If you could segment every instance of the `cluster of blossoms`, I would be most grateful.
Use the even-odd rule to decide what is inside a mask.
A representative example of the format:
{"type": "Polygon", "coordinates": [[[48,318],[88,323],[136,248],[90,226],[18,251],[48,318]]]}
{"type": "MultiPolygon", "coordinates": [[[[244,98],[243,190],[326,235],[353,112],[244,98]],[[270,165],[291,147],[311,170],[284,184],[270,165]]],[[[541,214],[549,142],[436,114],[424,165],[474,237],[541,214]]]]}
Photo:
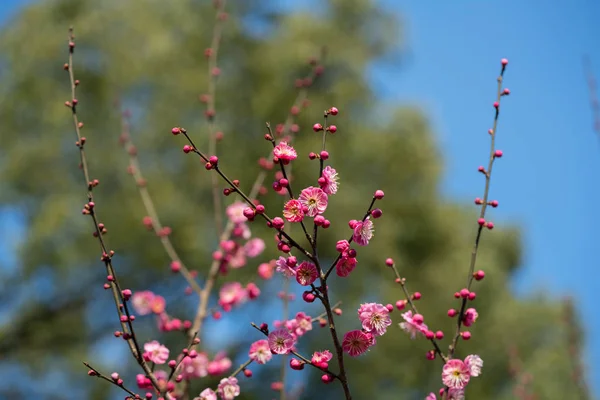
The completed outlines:
{"type": "Polygon", "coordinates": [[[389,313],[394,309],[391,305],[385,306],[381,304],[373,303],[367,303],[361,305],[358,311],[358,316],[362,326],[362,330],[355,330],[347,332],[344,336],[342,344],[343,350],[348,354],[353,357],[359,356],[368,350],[372,346],[376,344],[376,337],[381,336],[386,333],[387,329],[392,323],[389,313]]]}
{"type": "MultiPolygon", "coordinates": [[[[471,378],[479,376],[483,365],[482,359],[476,355],[469,355],[464,360],[456,359],[451,359],[446,362],[443,368],[442,375],[442,383],[446,386],[448,394],[446,398],[448,400],[465,400],[465,389],[471,378]]],[[[425,400],[436,400],[437,398],[434,393],[430,393],[425,400]]],[[[439,395],[443,397],[446,390],[445,388],[440,388],[439,395]]]]}

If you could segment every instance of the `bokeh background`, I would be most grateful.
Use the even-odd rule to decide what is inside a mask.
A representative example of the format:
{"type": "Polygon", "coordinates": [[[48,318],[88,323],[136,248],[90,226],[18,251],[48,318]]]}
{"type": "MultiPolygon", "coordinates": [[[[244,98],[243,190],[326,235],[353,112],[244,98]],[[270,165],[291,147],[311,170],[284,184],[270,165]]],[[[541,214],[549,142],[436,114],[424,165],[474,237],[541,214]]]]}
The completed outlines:
{"type": "MultiPolygon", "coordinates": [[[[326,73],[309,91],[310,106],[298,116],[297,146],[303,154],[319,146],[310,126],[320,120],[322,110],[334,104],[342,111],[335,121],[340,131],[330,140],[331,162],[341,174],[341,191],[332,199],[328,215],[335,225],[320,239],[325,259],[334,255],[333,243],[348,234],[345,220],[360,217],[373,190],[385,189],[384,218],[377,221],[375,241],[359,253],[359,266],[347,280],[334,280],[334,299],[344,301],[341,331],[358,327],[354,311],[362,301],[393,302],[402,297],[382,262],[387,255],[395,258],[411,289],[423,293],[420,306],[432,326],[450,332],[446,309],[455,305],[451,294],[463,285],[477,214],[471,200],[481,194],[483,180],[475,169],[486,160],[499,60],[505,56],[511,61],[504,81],[513,94],[503,101],[497,144],[505,153],[494,170],[491,196],[501,203],[490,215],[497,228],[485,233],[478,266],[488,274],[478,288],[477,308],[481,314],[469,343],[460,343],[458,355],[479,354],[485,361],[484,374],[469,384],[469,399],[541,399],[592,398],[588,390],[600,382],[600,347],[591,334],[599,329],[596,231],[600,143],[595,133],[582,57],[588,55],[594,76],[600,77],[599,27],[600,5],[592,0],[541,2],[429,2],[349,0],[309,1],[229,1],[220,58],[222,77],[218,84],[218,127],[226,133],[219,151],[223,167],[248,188],[259,170],[255,159],[265,154],[264,121],[284,122],[296,93],[293,80],[310,72],[306,60],[327,45],[326,73]]],[[[141,224],[144,212],[135,186],[126,171],[127,157],[118,144],[120,117],[113,104],[117,98],[133,112],[132,137],[138,146],[145,175],[163,221],[173,228],[173,242],[183,258],[202,275],[214,246],[209,177],[195,160],[180,153],[181,142],[169,135],[170,127],[181,124],[206,145],[206,127],[197,97],[207,86],[204,50],[210,42],[215,13],[209,1],[4,1],[0,6],[0,125],[0,397],[33,399],[120,398],[124,395],[102,382],[88,378],[81,362],[86,359],[105,372],[118,370],[132,387],[137,370],[123,342],[111,337],[117,327],[110,297],[101,288],[104,275],[88,220],[79,215],[85,195],[81,188],[69,111],[62,103],[70,97],[67,77],[61,66],[66,60],[66,28],[72,24],[77,32],[76,75],[82,82],[79,93],[92,174],[103,182],[95,193],[123,281],[134,290],[150,289],[165,296],[169,313],[183,318],[193,313],[197,298],[183,295],[184,281],[169,271],[168,260],[158,241],[141,224]]],[[[440,363],[425,361],[425,341],[412,341],[398,329],[391,329],[365,357],[347,360],[355,399],[420,399],[440,386],[440,363]]],[[[244,361],[249,343],[261,337],[248,324],[282,317],[282,303],[276,297],[282,281],[259,282],[264,295],[217,321],[209,321],[203,334],[204,350],[211,356],[225,347],[235,364],[244,361]]],[[[323,386],[313,371],[288,372],[286,389],[305,398],[342,398],[337,385],[323,386]]],[[[279,360],[254,370],[253,379],[242,379],[243,398],[268,399],[278,397],[268,385],[279,378],[279,360]]],[[[184,341],[179,335],[159,335],[152,317],[138,319],[140,336],[159,339],[177,350],[184,341]]],[[[276,255],[271,246],[259,260],[219,281],[256,279],[256,264],[276,255]]],[[[328,334],[317,332],[305,337],[299,348],[307,353],[327,345],[328,334]]],[[[299,184],[313,183],[315,167],[302,157],[294,171],[299,184]]],[[[320,311],[295,301],[290,310],[320,311]]],[[[214,378],[193,383],[196,390],[214,384],[214,378]]],[[[272,234],[254,224],[253,234],[267,238],[272,234]]],[[[266,204],[279,208],[281,200],[273,195],[266,204]]]]}

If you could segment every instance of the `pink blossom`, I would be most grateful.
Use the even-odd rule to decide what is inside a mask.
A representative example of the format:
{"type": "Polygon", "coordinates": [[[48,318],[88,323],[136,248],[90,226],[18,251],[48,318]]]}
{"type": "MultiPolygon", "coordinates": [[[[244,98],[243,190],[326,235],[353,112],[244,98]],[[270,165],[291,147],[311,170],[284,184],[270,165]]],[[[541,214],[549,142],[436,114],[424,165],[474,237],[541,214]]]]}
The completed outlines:
{"type": "Polygon", "coordinates": [[[244,209],[248,206],[244,203],[239,201],[234,202],[234,203],[227,207],[226,212],[227,216],[229,217],[230,221],[237,225],[238,224],[246,223],[247,219],[243,213],[244,209]]]}
{"type": "Polygon", "coordinates": [[[258,364],[264,364],[271,360],[272,356],[272,353],[269,347],[269,341],[262,339],[264,340],[259,340],[251,344],[249,352],[249,357],[253,360],[258,364]]]}
{"type": "Polygon", "coordinates": [[[311,186],[307,188],[303,189],[299,197],[299,201],[308,209],[306,214],[311,217],[315,217],[316,215],[324,213],[327,207],[328,203],[328,196],[322,189],[311,186]]]}
{"type": "Polygon", "coordinates": [[[468,383],[470,379],[470,371],[466,364],[462,360],[456,359],[451,359],[447,361],[443,368],[442,377],[442,381],[447,387],[457,389],[463,389],[468,383]]]}
{"type": "Polygon", "coordinates": [[[244,250],[245,249],[240,247],[233,253],[225,257],[225,260],[228,260],[228,263],[231,268],[238,269],[244,267],[247,263],[246,255],[244,250]]]}
{"type": "Polygon", "coordinates": [[[360,330],[355,330],[347,332],[344,336],[342,346],[343,350],[352,357],[356,357],[362,354],[367,351],[370,345],[371,338],[364,332],[360,330]]]}
{"type": "Polygon", "coordinates": [[[238,282],[231,282],[223,285],[219,292],[219,305],[232,307],[239,304],[245,300],[247,292],[245,291],[243,286],[238,282]]]}
{"type": "Polygon", "coordinates": [[[276,330],[269,333],[268,338],[269,346],[272,352],[276,354],[288,354],[293,347],[295,343],[295,339],[287,329],[282,328],[276,330]]]}
{"type": "Polygon", "coordinates": [[[425,334],[428,330],[428,326],[423,323],[419,323],[415,320],[411,311],[410,310],[402,314],[405,321],[399,324],[400,328],[410,334],[412,339],[415,339],[417,333],[425,334]]]}
{"type": "Polygon", "coordinates": [[[291,161],[297,158],[297,153],[295,149],[284,141],[281,141],[278,145],[274,147],[273,151],[273,155],[283,162],[283,164],[287,164],[291,161]]]}
{"type": "Polygon", "coordinates": [[[275,326],[278,327],[284,326],[292,335],[296,339],[302,336],[308,331],[312,330],[312,318],[308,315],[303,312],[298,312],[294,319],[288,320],[282,324],[280,321],[276,321],[275,326]]]}
{"type": "Polygon", "coordinates": [[[336,264],[336,274],[341,277],[346,277],[353,271],[357,264],[356,258],[342,255],[336,264]]]}
{"type": "Polygon", "coordinates": [[[244,245],[244,251],[247,257],[254,258],[258,256],[264,251],[265,247],[265,243],[262,239],[258,238],[254,238],[250,240],[244,245]]]}
{"type": "Polygon", "coordinates": [[[152,309],[151,305],[153,300],[155,296],[153,292],[149,291],[142,291],[138,292],[135,292],[132,297],[132,304],[135,311],[138,315],[147,315],[152,313],[152,309]]]}
{"type": "Polygon", "coordinates": [[[145,351],[143,355],[146,360],[152,362],[156,364],[164,364],[168,360],[169,354],[169,350],[165,346],[160,344],[158,341],[155,340],[144,344],[144,351],[145,351]]]}
{"type": "Polygon", "coordinates": [[[295,269],[291,268],[288,264],[287,259],[281,256],[280,256],[278,260],[276,262],[276,270],[281,273],[285,276],[287,277],[291,277],[295,276],[296,272],[295,269]]]}
{"type": "Polygon", "coordinates": [[[156,295],[155,294],[150,303],[150,306],[152,310],[152,312],[156,314],[160,314],[164,312],[166,306],[166,302],[163,296],[156,295]]]}
{"type": "Polygon", "coordinates": [[[300,222],[304,219],[304,215],[305,216],[302,203],[298,200],[292,199],[285,203],[283,211],[283,215],[286,220],[293,223],[300,222]]]}
{"type": "Polygon", "coordinates": [[[335,169],[327,165],[323,170],[321,178],[319,181],[319,185],[327,195],[331,195],[336,193],[338,189],[338,174],[335,169]]]}
{"type": "Polygon", "coordinates": [[[381,304],[371,303],[367,303],[361,305],[358,311],[358,315],[364,330],[373,334],[374,335],[379,336],[383,335],[392,323],[387,307],[381,304]]]}
{"type": "Polygon", "coordinates": [[[357,243],[358,245],[362,246],[366,246],[373,237],[374,227],[373,223],[368,216],[364,221],[358,221],[353,229],[353,241],[357,243]]]}
{"type": "Polygon", "coordinates": [[[348,241],[346,240],[341,240],[336,243],[336,251],[340,252],[338,253],[343,253],[347,251],[350,247],[350,245],[348,241]]]}
{"type": "Polygon", "coordinates": [[[314,283],[318,276],[318,271],[315,265],[311,262],[307,261],[303,261],[296,269],[296,280],[300,285],[305,286],[312,285],[310,284],[314,283]]]}
{"type": "Polygon", "coordinates": [[[477,319],[478,318],[478,314],[475,308],[468,308],[465,312],[463,319],[463,321],[464,325],[468,327],[472,325],[477,319]]]}
{"type": "Polygon", "coordinates": [[[199,395],[199,396],[194,398],[193,400],[217,400],[217,395],[212,389],[208,388],[205,388],[199,395]]]}
{"type": "Polygon", "coordinates": [[[207,367],[209,362],[208,358],[205,353],[198,353],[196,357],[192,358],[188,356],[184,357],[181,363],[182,367],[182,374],[185,379],[202,378],[208,375],[207,367]]]}
{"type": "Polygon", "coordinates": [[[437,399],[436,395],[432,392],[430,392],[425,399],[426,400],[435,400],[437,399]]]}
{"type": "Polygon", "coordinates": [[[240,395],[240,389],[237,378],[233,377],[226,378],[222,378],[218,386],[218,390],[217,391],[222,400],[232,400],[236,397],[240,395]]]}
{"type": "MultiPolygon", "coordinates": [[[[329,350],[325,350],[321,352],[314,352],[311,359],[311,363],[317,366],[321,366],[324,362],[326,364],[332,359],[333,355],[332,354],[329,350]]],[[[323,367],[327,368],[327,366],[323,365],[323,367]]]]}
{"type": "Polygon", "coordinates": [[[229,370],[232,366],[231,360],[227,357],[225,352],[218,352],[213,361],[209,362],[207,367],[207,371],[209,375],[214,376],[222,375],[229,370]]]}
{"type": "Polygon", "coordinates": [[[267,280],[271,279],[273,277],[274,273],[274,267],[272,264],[268,263],[261,263],[258,268],[258,274],[262,279],[267,280]]]}
{"type": "Polygon", "coordinates": [[[477,355],[470,355],[465,358],[464,362],[467,367],[468,367],[470,371],[470,375],[473,377],[477,377],[481,374],[481,370],[483,366],[483,360],[477,355]]]}

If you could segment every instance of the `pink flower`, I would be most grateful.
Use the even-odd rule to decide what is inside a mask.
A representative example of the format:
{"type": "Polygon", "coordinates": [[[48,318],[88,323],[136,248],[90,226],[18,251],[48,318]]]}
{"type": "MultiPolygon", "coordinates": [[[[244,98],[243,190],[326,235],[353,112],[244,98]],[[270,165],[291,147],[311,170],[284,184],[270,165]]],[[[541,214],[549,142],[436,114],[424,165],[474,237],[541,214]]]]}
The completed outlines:
{"type": "Polygon", "coordinates": [[[399,324],[400,328],[410,334],[412,339],[416,338],[417,333],[425,334],[429,328],[423,322],[419,323],[415,320],[411,311],[410,310],[402,314],[405,321],[399,324]]]}
{"type": "Polygon", "coordinates": [[[246,222],[247,220],[243,213],[244,209],[248,206],[244,203],[239,201],[234,202],[234,203],[227,207],[226,213],[230,220],[235,224],[241,224],[246,222]]]}
{"type": "Polygon", "coordinates": [[[265,247],[265,243],[262,239],[258,238],[254,238],[250,240],[244,245],[244,249],[245,255],[251,258],[254,258],[258,256],[264,251],[265,247]]]}
{"type": "Polygon", "coordinates": [[[222,400],[232,400],[236,397],[240,395],[240,389],[237,378],[233,377],[229,377],[227,378],[223,378],[219,383],[217,391],[222,400]]]}
{"type": "Polygon", "coordinates": [[[151,305],[153,300],[155,296],[153,292],[149,291],[142,291],[138,292],[135,292],[132,297],[132,304],[135,311],[138,315],[147,315],[152,313],[152,309],[151,305]]]}
{"type": "Polygon", "coordinates": [[[483,360],[477,355],[470,355],[465,358],[464,362],[467,367],[468,367],[470,371],[470,375],[473,377],[477,377],[481,374],[481,370],[483,366],[483,360]]]}
{"type": "Polygon", "coordinates": [[[188,356],[184,357],[181,363],[182,365],[182,374],[184,379],[202,378],[208,375],[207,369],[209,362],[208,358],[205,353],[198,353],[196,357],[192,358],[188,356]]]}
{"type": "Polygon", "coordinates": [[[196,397],[192,400],[217,400],[217,395],[212,389],[208,388],[206,389],[205,389],[200,393],[199,397],[196,397]]]}
{"type": "Polygon", "coordinates": [[[468,383],[470,379],[470,371],[466,364],[462,360],[456,359],[451,359],[444,365],[442,375],[442,381],[447,387],[457,389],[463,389],[468,383]]]}
{"type": "Polygon", "coordinates": [[[317,366],[321,366],[325,368],[327,368],[327,363],[331,360],[333,356],[331,352],[329,350],[325,350],[321,352],[314,352],[312,357],[311,359],[311,363],[317,366]]]}
{"type": "Polygon", "coordinates": [[[308,315],[303,312],[298,312],[294,319],[288,320],[283,324],[279,323],[274,324],[278,327],[284,326],[296,339],[304,334],[308,331],[312,330],[312,318],[308,315]]]}
{"type": "Polygon", "coordinates": [[[347,251],[350,247],[350,245],[348,241],[346,240],[339,240],[336,244],[336,251],[340,252],[338,253],[343,253],[347,251]]]}
{"type": "Polygon", "coordinates": [[[307,261],[303,261],[296,269],[296,280],[300,285],[305,286],[312,285],[310,284],[314,283],[318,276],[318,271],[315,265],[311,262],[307,261]]]}
{"type": "Polygon", "coordinates": [[[295,276],[296,272],[295,269],[291,268],[287,263],[287,259],[281,256],[280,256],[278,260],[276,262],[276,270],[281,273],[285,276],[287,277],[291,277],[295,276]]]}
{"type": "Polygon", "coordinates": [[[341,277],[346,277],[353,271],[357,264],[356,258],[342,255],[336,264],[336,274],[341,277]]]}
{"type": "Polygon", "coordinates": [[[283,215],[286,220],[293,223],[297,222],[301,222],[304,218],[305,214],[304,213],[302,204],[299,200],[291,199],[285,203],[283,211],[283,215]]]}
{"type": "Polygon", "coordinates": [[[299,201],[308,209],[306,214],[311,217],[315,217],[316,215],[324,213],[327,207],[328,203],[328,196],[322,189],[311,186],[307,188],[303,189],[299,197],[299,201]]]}
{"type": "Polygon", "coordinates": [[[228,371],[232,366],[231,360],[227,357],[225,352],[218,352],[213,361],[209,362],[207,369],[208,374],[212,376],[216,376],[221,375],[228,371]]]}
{"type": "Polygon", "coordinates": [[[358,245],[362,246],[366,246],[372,238],[374,229],[373,223],[368,216],[366,220],[357,222],[353,230],[353,241],[357,243],[358,245]]]}
{"type": "Polygon", "coordinates": [[[358,311],[359,318],[362,324],[363,330],[371,333],[377,336],[383,335],[386,331],[388,326],[392,324],[388,309],[383,304],[369,303],[361,305],[358,311]]]}
{"type": "Polygon", "coordinates": [[[247,293],[243,286],[238,282],[231,282],[223,285],[219,292],[219,305],[224,306],[232,307],[239,304],[245,300],[246,300],[246,295],[247,293]]]}
{"type": "Polygon", "coordinates": [[[463,319],[463,321],[464,325],[468,327],[472,325],[477,319],[478,318],[478,314],[475,308],[468,308],[465,312],[463,319]]]}
{"type": "Polygon", "coordinates": [[[297,152],[293,147],[288,145],[286,141],[281,141],[278,145],[274,147],[273,151],[273,155],[279,159],[283,164],[287,164],[291,161],[297,158],[297,152]]]}
{"type": "Polygon", "coordinates": [[[426,400],[435,400],[437,399],[436,395],[432,392],[430,392],[425,399],[426,400]]]}
{"type": "Polygon", "coordinates": [[[264,364],[269,361],[270,361],[272,357],[272,353],[269,347],[269,341],[262,339],[264,340],[259,340],[251,344],[249,352],[249,357],[257,363],[260,364],[264,364]]]}
{"type": "Polygon", "coordinates": [[[342,347],[344,351],[352,357],[356,357],[362,354],[367,351],[370,346],[371,338],[364,332],[360,330],[354,330],[346,333],[343,338],[342,347]]]}
{"type": "Polygon", "coordinates": [[[319,178],[319,185],[324,192],[328,195],[332,195],[336,193],[338,189],[338,174],[335,169],[327,165],[323,170],[322,175],[320,180],[319,178]]]}
{"type": "Polygon", "coordinates": [[[263,279],[268,280],[272,278],[274,273],[274,265],[273,265],[269,263],[261,263],[258,268],[258,275],[263,279]]]}
{"type": "Polygon", "coordinates": [[[158,341],[155,340],[144,344],[144,349],[145,351],[143,355],[146,360],[152,362],[156,364],[164,364],[168,360],[169,354],[169,350],[165,346],[160,344],[158,341]]]}
{"type": "Polygon", "coordinates": [[[272,352],[276,354],[288,354],[293,347],[295,343],[294,337],[290,333],[287,329],[283,328],[275,330],[269,333],[268,338],[269,347],[272,352]]]}

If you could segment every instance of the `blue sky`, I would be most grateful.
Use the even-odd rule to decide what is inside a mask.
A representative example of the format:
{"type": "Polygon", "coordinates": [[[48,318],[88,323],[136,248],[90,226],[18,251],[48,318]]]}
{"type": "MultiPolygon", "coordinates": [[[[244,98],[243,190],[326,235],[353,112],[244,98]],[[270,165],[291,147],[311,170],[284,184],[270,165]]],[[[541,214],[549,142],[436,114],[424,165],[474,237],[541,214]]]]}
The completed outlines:
{"type": "MultiPolygon", "coordinates": [[[[492,123],[495,88],[500,58],[507,57],[509,62],[504,82],[512,94],[503,100],[497,142],[505,155],[495,166],[490,196],[499,200],[500,206],[491,215],[497,224],[508,223],[517,224],[522,228],[524,243],[523,269],[515,279],[515,287],[524,296],[540,288],[549,288],[550,296],[557,297],[569,294],[575,296],[587,333],[600,330],[600,314],[594,309],[600,285],[596,271],[600,264],[595,257],[599,249],[596,231],[600,213],[594,202],[599,198],[600,142],[593,128],[588,89],[582,67],[583,54],[589,55],[596,79],[600,81],[600,48],[597,41],[600,36],[600,3],[592,0],[555,0],[551,2],[507,0],[500,3],[482,0],[445,2],[396,0],[382,1],[405,21],[409,58],[401,68],[374,68],[370,78],[382,97],[394,102],[418,104],[426,111],[438,135],[446,163],[444,190],[446,195],[468,203],[481,194],[482,184],[475,168],[486,161],[489,141],[486,131],[492,123]]],[[[600,357],[600,344],[589,340],[587,359],[590,386],[600,383],[600,369],[592,360],[600,357]]]]}
{"type": "MultiPolygon", "coordinates": [[[[405,24],[407,58],[401,66],[375,66],[368,75],[381,99],[394,103],[418,104],[431,119],[446,161],[446,171],[443,184],[444,192],[458,201],[470,202],[482,192],[482,181],[475,168],[486,161],[489,142],[487,130],[492,122],[496,78],[501,57],[510,59],[504,82],[513,94],[504,99],[498,133],[498,147],[505,153],[494,169],[491,196],[499,200],[501,206],[490,214],[498,226],[504,223],[518,224],[522,229],[524,242],[523,269],[515,279],[515,287],[523,296],[545,287],[554,298],[569,294],[575,296],[586,330],[591,333],[600,330],[600,313],[595,312],[594,306],[600,283],[594,270],[598,267],[596,230],[600,212],[593,202],[600,197],[598,178],[600,170],[600,141],[593,131],[588,90],[582,67],[582,55],[589,54],[596,78],[600,81],[600,51],[595,39],[600,38],[600,2],[592,0],[555,0],[551,2],[507,0],[500,3],[482,0],[438,1],[381,0],[388,10],[397,14],[405,24]]],[[[589,340],[587,362],[590,369],[589,385],[600,384],[600,369],[591,361],[600,357],[600,344],[589,340]]],[[[4,0],[0,9],[0,22],[7,20],[26,1],[4,0]]],[[[8,224],[11,215],[0,213],[0,225],[8,224]]],[[[9,238],[0,234],[0,243],[9,238]]]]}

